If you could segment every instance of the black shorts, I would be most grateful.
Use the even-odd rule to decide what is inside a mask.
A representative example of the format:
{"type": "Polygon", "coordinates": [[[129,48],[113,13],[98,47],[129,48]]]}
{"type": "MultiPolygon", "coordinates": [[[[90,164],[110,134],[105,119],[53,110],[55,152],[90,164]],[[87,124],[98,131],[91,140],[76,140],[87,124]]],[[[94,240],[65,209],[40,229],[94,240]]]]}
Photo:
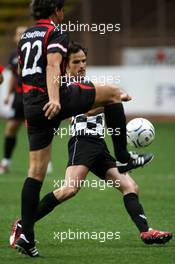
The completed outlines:
{"type": "Polygon", "coordinates": [[[72,84],[68,86],[65,83],[60,89],[60,96],[61,110],[58,116],[57,116],[51,120],[49,120],[44,116],[43,107],[49,100],[44,100],[42,103],[33,105],[32,106],[24,104],[26,121],[28,133],[29,143],[30,150],[33,151],[45,148],[51,143],[55,133],[60,125],[61,121],[69,117],[74,116],[78,114],[85,113],[91,109],[94,103],[95,99],[95,89],[94,85],[90,82],[86,82],[79,84],[72,84]]]}
{"type": "Polygon", "coordinates": [[[23,121],[24,119],[24,112],[23,97],[22,93],[19,93],[15,92],[14,97],[14,99],[12,104],[12,108],[14,111],[14,115],[9,119],[15,120],[19,120],[23,121]]]}
{"type": "Polygon", "coordinates": [[[108,169],[117,167],[116,166],[116,160],[111,156],[106,144],[104,140],[102,139],[89,136],[77,136],[70,138],[68,145],[69,158],[67,166],[83,165],[89,168],[89,170],[95,174],[97,176],[102,179],[105,179],[105,176],[108,169]]]}

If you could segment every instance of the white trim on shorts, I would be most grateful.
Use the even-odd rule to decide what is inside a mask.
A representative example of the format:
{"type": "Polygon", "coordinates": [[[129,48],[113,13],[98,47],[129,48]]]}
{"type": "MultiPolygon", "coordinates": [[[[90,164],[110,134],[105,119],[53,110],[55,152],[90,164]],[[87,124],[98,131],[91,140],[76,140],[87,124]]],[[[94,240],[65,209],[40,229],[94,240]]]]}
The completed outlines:
{"type": "Polygon", "coordinates": [[[74,161],[76,153],[78,140],[77,137],[74,145],[74,149],[72,158],[71,165],[74,165],[74,161]]]}

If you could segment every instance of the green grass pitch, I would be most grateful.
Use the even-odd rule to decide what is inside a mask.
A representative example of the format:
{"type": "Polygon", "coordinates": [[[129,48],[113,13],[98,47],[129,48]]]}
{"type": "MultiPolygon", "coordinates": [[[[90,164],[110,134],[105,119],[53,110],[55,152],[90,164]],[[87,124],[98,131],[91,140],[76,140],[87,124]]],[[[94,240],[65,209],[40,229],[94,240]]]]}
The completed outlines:
{"type": "MultiPolygon", "coordinates": [[[[109,264],[113,263],[126,264],[143,264],[147,263],[166,264],[175,264],[175,242],[172,240],[164,246],[147,246],[141,241],[137,230],[125,211],[121,194],[116,190],[108,188],[104,191],[94,188],[83,188],[77,196],[61,205],[52,213],[36,225],[36,237],[39,241],[38,248],[43,258],[31,259],[20,255],[9,247],[8,242],[11,226],[15,219],[19,217],[20,213],[20,195],[21,189],[24,179],[27,175],[28,158],[27,149],[27,138],[25,134],[25,128],[21,127],[18,137],[18,144],[14,154],[11,170],[7,175],[0,176],[0,263],[5,264],[35,263],[62,264],[68,263],[75,264],[79,263],[84,264],[109,264]],[[69,230],[77,232],[120,232],[120,240],[108,240],[103,243],[98,240],[66,240],[61,243],[58,239],[54,239],[54,232],[61,232],[69,230]]],[[[175,160],[174,156],[175,142],[175,124],[171,123],[160,123],[155,124],[156,130],[156,138],[153,144],[142,151],[152,151],[155,155],[155,159],[148,167],[132,172],[132,175],[140,187],[140,199],[143,205],[151,227],[174,232],[175,220],[175,160]]],[[[63,178],[67,159],[67,138],[65,137],[61,140],[56,136],[53,145],[53,158],[54,172],[47,177],[43,187],[41,196],[53,189],[54,181],[63,178]]],[[[0,120],[0,157],[2,157],[2,153],[4,122],[0,120]]],[[[89,175],[89,179],[95,179],[94,175],[89,175]]],[[[110,139],[109,144],[111,149],[110,139]]]]}

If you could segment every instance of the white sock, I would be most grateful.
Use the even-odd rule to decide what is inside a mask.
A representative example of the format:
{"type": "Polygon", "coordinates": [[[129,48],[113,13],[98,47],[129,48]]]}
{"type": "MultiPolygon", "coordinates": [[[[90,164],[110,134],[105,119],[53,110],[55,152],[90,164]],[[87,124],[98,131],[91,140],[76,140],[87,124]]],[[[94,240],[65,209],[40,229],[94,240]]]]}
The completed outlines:
{"type": "Polygon", "coordinates": [[[1,162],[2,166],[6,166],[9,167],[11,163],[11,159],[9,159],[3,158],[1,162]]]}

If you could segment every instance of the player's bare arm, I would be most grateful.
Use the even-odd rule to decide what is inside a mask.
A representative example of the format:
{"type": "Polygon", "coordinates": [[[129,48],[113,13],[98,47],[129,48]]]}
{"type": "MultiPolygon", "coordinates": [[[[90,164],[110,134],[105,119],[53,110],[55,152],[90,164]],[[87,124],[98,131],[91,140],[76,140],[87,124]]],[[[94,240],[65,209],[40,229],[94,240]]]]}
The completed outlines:
{"type": "Polygon", "coordinates": [[[45,111],[45,116],[49,119],[51,119],[59,113],[61,109],[59,92],[60,86],[60,81],[59,76],[61,76],[60,66],[62,59],[62,57],[60,53],[51,53],[47,55],[47,60],[48,62],[46,70],[46,76],[49,99],[49,102],[44,106],[43,111],[45,111]]]}

